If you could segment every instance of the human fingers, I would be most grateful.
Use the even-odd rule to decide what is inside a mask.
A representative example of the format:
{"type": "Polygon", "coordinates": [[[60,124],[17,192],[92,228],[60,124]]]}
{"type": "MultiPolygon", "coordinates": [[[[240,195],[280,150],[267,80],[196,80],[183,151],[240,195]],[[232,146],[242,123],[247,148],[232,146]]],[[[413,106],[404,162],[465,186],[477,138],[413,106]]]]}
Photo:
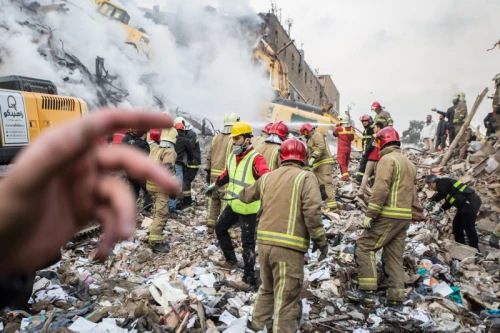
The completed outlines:
{"type": "Polygon", "coordinates": [[[133,234],[135,230],[136,202],[134,195],[128,185],[121,180],[108,176],[100,178],[96,192],[99,199],[99,204],[95,211],[96,216],[101,224],[103,232],[103,237],[99,245],[99,258],[102,260],[108,256],[115,243],[130,238],[133,234]]]}
{"type": "Polygon", "coordinates": [[[125,171],[129,177],[139,180],[149,180],[157,184],[167,193],[176,195],[179,194],[179,184],[171,172],[164,167],[155,163],[147,157],[147,155],[140,151],[126,146],[115,146],[113,147],[101,147],[97,148],[96,153],[98,166],[103,170],[108,171],[125,171]]]}
{"type": "Polygon", "coordinates": [[[72,121],[42,133],[34,143],[23,151],[14,161],[15,165],[11,172],[13,176],[22,174],[21,180],[17,182],[15,188],[23,194],[35,193],[41,186],[45,185],[50,178],[64,170],[65,167],[75,161],[83,155],[85,151],[93,147],[96,139],[101,136],[122,128],[149,128],[154,127],[167,128],[172,126],[172,120],[168,116],[157,113],[148,112],[117,110],[102,110],[78,120],[72,121]],[[33,169],[33,165],[38,166],[33,169]]]}

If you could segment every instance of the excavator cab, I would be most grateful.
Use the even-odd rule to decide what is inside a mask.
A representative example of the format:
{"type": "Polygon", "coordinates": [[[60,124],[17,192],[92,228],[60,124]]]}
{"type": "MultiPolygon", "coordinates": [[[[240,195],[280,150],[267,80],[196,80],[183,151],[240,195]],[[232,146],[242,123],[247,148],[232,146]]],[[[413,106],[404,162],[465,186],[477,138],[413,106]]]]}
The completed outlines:
{"type": "Polygon", "coordinates": [[[98,9],[99,13],[110,18],[118,21],[126,25],[128,25],[130,21],[130,17],[126,11],[124,9],[120,8],[113,4],[112,3],[103,1],[100,5],[98,9]]]}

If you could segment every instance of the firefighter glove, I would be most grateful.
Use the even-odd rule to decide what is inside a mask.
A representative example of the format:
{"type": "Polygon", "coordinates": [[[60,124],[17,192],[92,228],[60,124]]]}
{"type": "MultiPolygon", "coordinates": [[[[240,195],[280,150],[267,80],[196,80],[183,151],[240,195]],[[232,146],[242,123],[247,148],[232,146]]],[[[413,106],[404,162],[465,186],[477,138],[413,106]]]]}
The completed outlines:
{"type": "Polygon", "coordinates": [[[433,209],[436,204],[434,201],[430,201],[425,204],[425,209],[429,211],[433,210],[433,209]]]}
{"type": "Polygon", "coordinates": [[[320,255],[318,259],[319,263],[320,262],[326,258],[328,254],[328,245],[326,242],[325,245],[319,249],[320,251],[320,255]]]}
{"type": "Polygon", "coordinates": [[[211,196],[214,190],[216,190],[216,183],[211,184],[210,186],[206,187],[205,194],[207,196],[211,196]]]}
{"type": "Polygon", "coordinates": [[[373,220],[374,219],[366,216],[364,220],[363,227],[363,229],[368,230],[370,230],[372,225],[373,220]]]}
{"type": "Polygon", "coordinates": [[[206,173],[207,171],[206,181],[209,185],[210,183],[210,178],[211,180],[210,174],[211,176],[211,170],[209,169],[205,169],[206,173]]]}
{"type": "Polygon", "coordinates": [[[315,159],[314,158],[310,158],[307,163],[307,167],[309,168],[313,168],[314,163],[315,159]]]}

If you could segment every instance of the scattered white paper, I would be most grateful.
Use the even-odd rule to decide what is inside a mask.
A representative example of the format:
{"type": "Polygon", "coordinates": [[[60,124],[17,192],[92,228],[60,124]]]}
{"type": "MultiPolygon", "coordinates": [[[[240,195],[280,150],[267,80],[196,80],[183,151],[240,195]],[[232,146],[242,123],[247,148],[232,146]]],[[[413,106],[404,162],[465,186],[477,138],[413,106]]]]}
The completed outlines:
{"type": "Polygon", "coordinates": [[[83,332],[95,329],[98,325],[84,318],[80,317],[72,324],[72,325],[68,327],[69,329],[74,331],[77,332],[83,332]]]}
{"type": "Polygon", "coordinates": [[[238,319],[227,311],[225,311],[220,315],[219,319],[220,321],[226,323],[224,324],[229,325],[235,320],[237,320],[238,319]]]}
{"type": "Polygon", "coordinates": [[[169,275],[161,275],[153,280],[149,290],[155,300],[158,304],[162,305],[164,309],[166,314],[169,309],[169,302],[176,303],[185,299],[186,297],[182,290],[172,287],[169,283],[169,275]]]}
{"type": "Polygon", "coordinates": [[[214,284],[216,281],[215,276],[211,273],[209,274],[204,274],[200,275],[200,281],[207,287],[208,287],[212,288],[214,284]]]}
{"type": "Polygon", "coordinates": [[[447,282],[442,282],[433,286],[433,293],[437,293],[445,297],[453,293],[453,290],[445,283],[447,282]]]}
{"type": "Polygon", "coordinates": [[[322,268],[312,273],[311,274],[308,279],[309,282],[326,280],[330,279],[330,269],[327,265],[326,267],[322,267],[322,268]]]}

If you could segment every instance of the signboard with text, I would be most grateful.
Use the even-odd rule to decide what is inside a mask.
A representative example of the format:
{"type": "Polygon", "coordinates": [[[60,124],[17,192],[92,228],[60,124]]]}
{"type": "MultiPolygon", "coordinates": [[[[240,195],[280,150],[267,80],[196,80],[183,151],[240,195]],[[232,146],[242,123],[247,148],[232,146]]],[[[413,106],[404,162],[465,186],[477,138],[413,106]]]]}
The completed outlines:
{"type": "Polygon", "coordinates": [[[30,141],[29,130],[26,107],[23,95],[19,92],[4,90],[0,90],[0,116],[3,146],[20,146],[29,145],[30,141]]]}

